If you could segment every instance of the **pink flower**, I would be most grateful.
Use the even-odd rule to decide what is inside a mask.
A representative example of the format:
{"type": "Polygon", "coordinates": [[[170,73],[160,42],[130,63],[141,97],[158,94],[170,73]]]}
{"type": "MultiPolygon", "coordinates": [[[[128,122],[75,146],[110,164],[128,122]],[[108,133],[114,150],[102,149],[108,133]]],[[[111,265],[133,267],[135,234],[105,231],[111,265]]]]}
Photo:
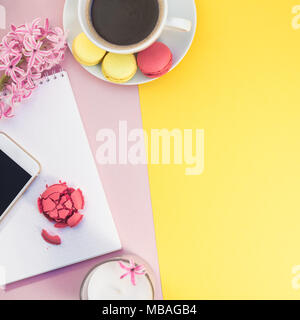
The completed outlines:
{"type": "Polygon", "coordinates": [[[36,86],[35,82],[41,78],[41,72],[33,72],[33,68],[29,69],[26,76],[27,76],[26,81],[27,79],[28,88],[32,88],[32,89],[36,87],[36,86]]]}
{"type": "Polygon", "coordinates": [[[53,67],[53,65],[48,63],[47,61],[42,61],[44,62],[36,66],[35,67],[37,71],[38,72],[42,74],[44,71],[49,70],[53,67]]]}
{"type": "Polygon", "coordinates": [[[10,55],[14,56],[18,56],[20,53],[20,52],[17,48],[18,42],[14,40],[11,40],[9,41],[8,37],[4,37],[1,44],[0,51],[2,56],[10,56],[10,55]]]}
{"type": "Polygon", "coordinates": [[[51,53],[51,51],[40,50],[43,43],[42,41],[35,41],[35,40],[32,36],[26,35],[25,34],[24,40],[24,44],[25,50],[23,50],[23,54],[27,57],[29,57],[28,66],[28,68],[31,68],[34,64],[38,65],[42,63],[43,63],[44,56],[45,57],[51,53]]]}
{"type": "Polygon", "coordinates": [[[24,24],[18,27],[15,27],[13,24],[11,27],[13,32],[18,35],[22,36],[26,35],[30,35],[34,37],[36,37],[41,35],[41,31],[39,25],[39,24],[41,20],[40,18],[35,18],[32,23],[28,24],[24,24]]]}
{"type": "Polygon", "coordinates": [[[52,66],[51,67],[51,68],[58,64],[63,60],[64,60],[64,51],[59,51],[53,50],[53,51],[49,56],[45,57],[45,62],[52,66]]]}
{"type": "Polygon", "coordinates": [[[21,102],[29,97],[37,86],[37,81],[43,76],[43,72],[48,70],[60,64],[64,57],[66,46],[66,37],[61,28],[51,28],[48,19],[46,19],[44,25],[40,25],[41,18],[37,18],[31,23],[24,24],[20,26],[11,25],[11,31],[4,37],[0,43],[0,69],[6,76],[3,90],[0,93],[0,118],[5,117],[11,117],[13,114],[13,108],[16,104],[21,102]]]}
{"type": "Polygon", "coordinates": [[[16,83],[17,83],[23,80],[25,76],[24,70],[18,67],[18,65],[22,57],[22,55],[19,55],[10,60],[8,56],[6,56],[3,58],[2,59],[3,64],[0,64],[0,71],[4,71],[7,76],[11,77],[12,80],[16,83]]]}
{"type": "Polygon", "coordinates": [[[39,38],[40,38],[39,40],[43,38],[48,36],[51,32],[50,28],[49,27],[49,20],[46,18],[44,27],[40,27],[41,35],[39,38]]]}
{"type": "Polygon", "coordinates": [[[136,284],[135,279],[135,275],[145,275],[146,271],[145,272],[145,267],[142,265],[136,265],[134,261],[131,258],[129,261],[129,266],[124,265],[120,260],[119,263],[119,264],[121,268],[126,270],[127,272],[120,277],[120,279],[122,279],[127,276],[130,275],[132,284],[135,286],[136,284]]]}
{"type": "Polygon", "coordinates": [[[26,99],[31,95],[34,88],[26,88],[26,86],[22,84],[18,83],[19,84],[12,83],[11,85],[7,86],[7,88],[10,92],[10,98],[12,106],[13,106],[17,103],[22,103],[20,102],[24,99],[26,99]]]}
{"type": "Polygon", "coordinates": [[[5,101],[1,101],[0,99],[0,120],[2,117],[9,118],[13,116],[12,113],[12,107],[6,104],[5,101]]]}
{"type": "Polygon", "coordinates": [[[67,35],[65,34],[64,33],[61,28],[57,27],[53,30],[52,34],[48,35],[47,38],[49,40],[54,44],[53,47],[54,50],[60,50],[65,49],[66,45],[66,39],[67,35]]]}
{"type": "Polygon", "coordinates": [[[21,45],[22,47],[22,43],[23,41],[24,35],[20,34],[16,32],[17,27],[16,27],[13,25],[11,25],[11,30],[7,35],[7,37],[13,40],[18,41],[21,45]]]}

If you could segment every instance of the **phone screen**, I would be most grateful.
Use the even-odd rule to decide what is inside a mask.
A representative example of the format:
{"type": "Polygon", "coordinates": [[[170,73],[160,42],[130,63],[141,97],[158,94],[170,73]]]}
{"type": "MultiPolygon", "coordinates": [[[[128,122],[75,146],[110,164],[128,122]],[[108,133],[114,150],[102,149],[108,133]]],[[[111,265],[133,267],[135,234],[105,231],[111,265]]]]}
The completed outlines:
{"type": "Polygon", "coordinates": [[[33,177],[21,167],[2,151],[0,149],[0,217],[5,211],[20,192],[29,181],[33,177]]]}

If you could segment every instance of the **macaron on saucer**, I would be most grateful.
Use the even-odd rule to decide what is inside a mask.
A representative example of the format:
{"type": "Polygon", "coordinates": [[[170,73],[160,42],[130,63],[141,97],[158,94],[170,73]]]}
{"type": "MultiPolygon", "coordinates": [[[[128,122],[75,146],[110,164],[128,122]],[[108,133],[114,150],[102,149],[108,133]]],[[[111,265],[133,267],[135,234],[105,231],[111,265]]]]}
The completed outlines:
{"type": "Polygon", "coordinates": [[[142,51],[137,54],[137,60],[138,66],[144,75],[150,78],[156,78],[161,76],[167,73],[171,69],[172,65],[173,58],[171,50],[167,46],[161,42],[157,41],[152,45],[148,48],[142,51]]]}
{"type": "Polygon", "coordinates": [[[91,42],[83,32],[82,31],[74,40],[72,46],[72,52],[75,59],[81,64],[85,66],[93,66],[99,64],[100,62],[103,58],[106,53],[106,51],[100,48],[99,48],[91,42]]]}
{"type": "MultiPolygon", "coordinates": [[[[167,45],[170,49],[173,55],[173,61],[172,66],[169,71],[176,67],[184,57],[188,51],[192,43],[196,29],[196,9],[194,0],[168,0],[169,16],[186,18],[192,22],[192,30],[189,32],[178,32],[165,29],[158,40],[159,41],[167,45]]],[[[68,45],[71,51],[73,42],[77,35],[81,33],[82,31],[78,18],[78,0],[66,0],[63,15],[63,20],[64,30],[68,32],[68,45]]],[[[118,83],[121,85],[136,85],[146,83],[158,79],[155,77],[147,77],[138,69],[136,73],[128,82],[118,83]]],[[[87,71],[96,77],[105,81],[109,81],[102,72],[102,67],[98,65],[88,66],[81,64],[87,71]]]]}
{"type": "Polygon", "coordinates": [[[129,81],[136,74],[137,68],[136,59],[133,54],[126,54],[122,55],[113,53],[108,53],[103,60],[102,65],[102,72],[106,79],[112,82],[117,83],[125,83],[129,81]]]}

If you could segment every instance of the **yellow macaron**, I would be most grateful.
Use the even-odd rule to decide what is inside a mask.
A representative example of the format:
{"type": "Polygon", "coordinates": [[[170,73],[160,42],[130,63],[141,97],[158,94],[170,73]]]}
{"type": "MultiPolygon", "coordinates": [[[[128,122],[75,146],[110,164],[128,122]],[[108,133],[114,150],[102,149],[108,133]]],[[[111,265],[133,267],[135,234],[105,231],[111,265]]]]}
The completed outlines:
{"type": "Polygon", "coordinates": [[[136,74],[137,68],[136,57],[132,54],[124,54],[108,53],[103,60],[102,65],[102,72],[106,79],[112,82],[117,83],[124,83],[128,81],[136,74]]]}
{"type": "Polygon", "coordinates": [[[99,64],[106,52],[106,51],[98,47],[90,41],[84,33],[80,33],[74,40],[72,46],[72,51],[75,59],[81,64],[87,66],[93,66],[99,64]]]}

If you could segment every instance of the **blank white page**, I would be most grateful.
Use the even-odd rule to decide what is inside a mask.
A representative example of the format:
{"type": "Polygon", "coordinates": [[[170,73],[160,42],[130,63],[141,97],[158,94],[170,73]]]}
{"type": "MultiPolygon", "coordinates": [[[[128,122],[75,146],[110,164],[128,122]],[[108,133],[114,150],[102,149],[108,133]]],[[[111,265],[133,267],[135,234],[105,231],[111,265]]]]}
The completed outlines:
{"type": "Polygon", "coordinates": [[[0,120],[0,130],[6,133],[20,144],[40,162],[42,167],[41,173],[0,224],[0,265],[6,269],[6,283],[9,283],[56,269],[120,249],[121,245],[104,192],[97,169],[81,120],[68,77],[66,71],[49,77],[49,82],[45,79],[28,100],[19,107],[15,118],[0,120]],[[85,207],[81,212],[85,216],[80,224],[74,228],[56,229],[37,209],[37,199],[45,189],[46,184],[50,185],[60,181],[66,182],[70,187],[81,188],[85,198],[85,207]],[[61,236],[62,244],[58,246],[48,244],[41,238],[41,232],[43,228],[61,236]]]}

